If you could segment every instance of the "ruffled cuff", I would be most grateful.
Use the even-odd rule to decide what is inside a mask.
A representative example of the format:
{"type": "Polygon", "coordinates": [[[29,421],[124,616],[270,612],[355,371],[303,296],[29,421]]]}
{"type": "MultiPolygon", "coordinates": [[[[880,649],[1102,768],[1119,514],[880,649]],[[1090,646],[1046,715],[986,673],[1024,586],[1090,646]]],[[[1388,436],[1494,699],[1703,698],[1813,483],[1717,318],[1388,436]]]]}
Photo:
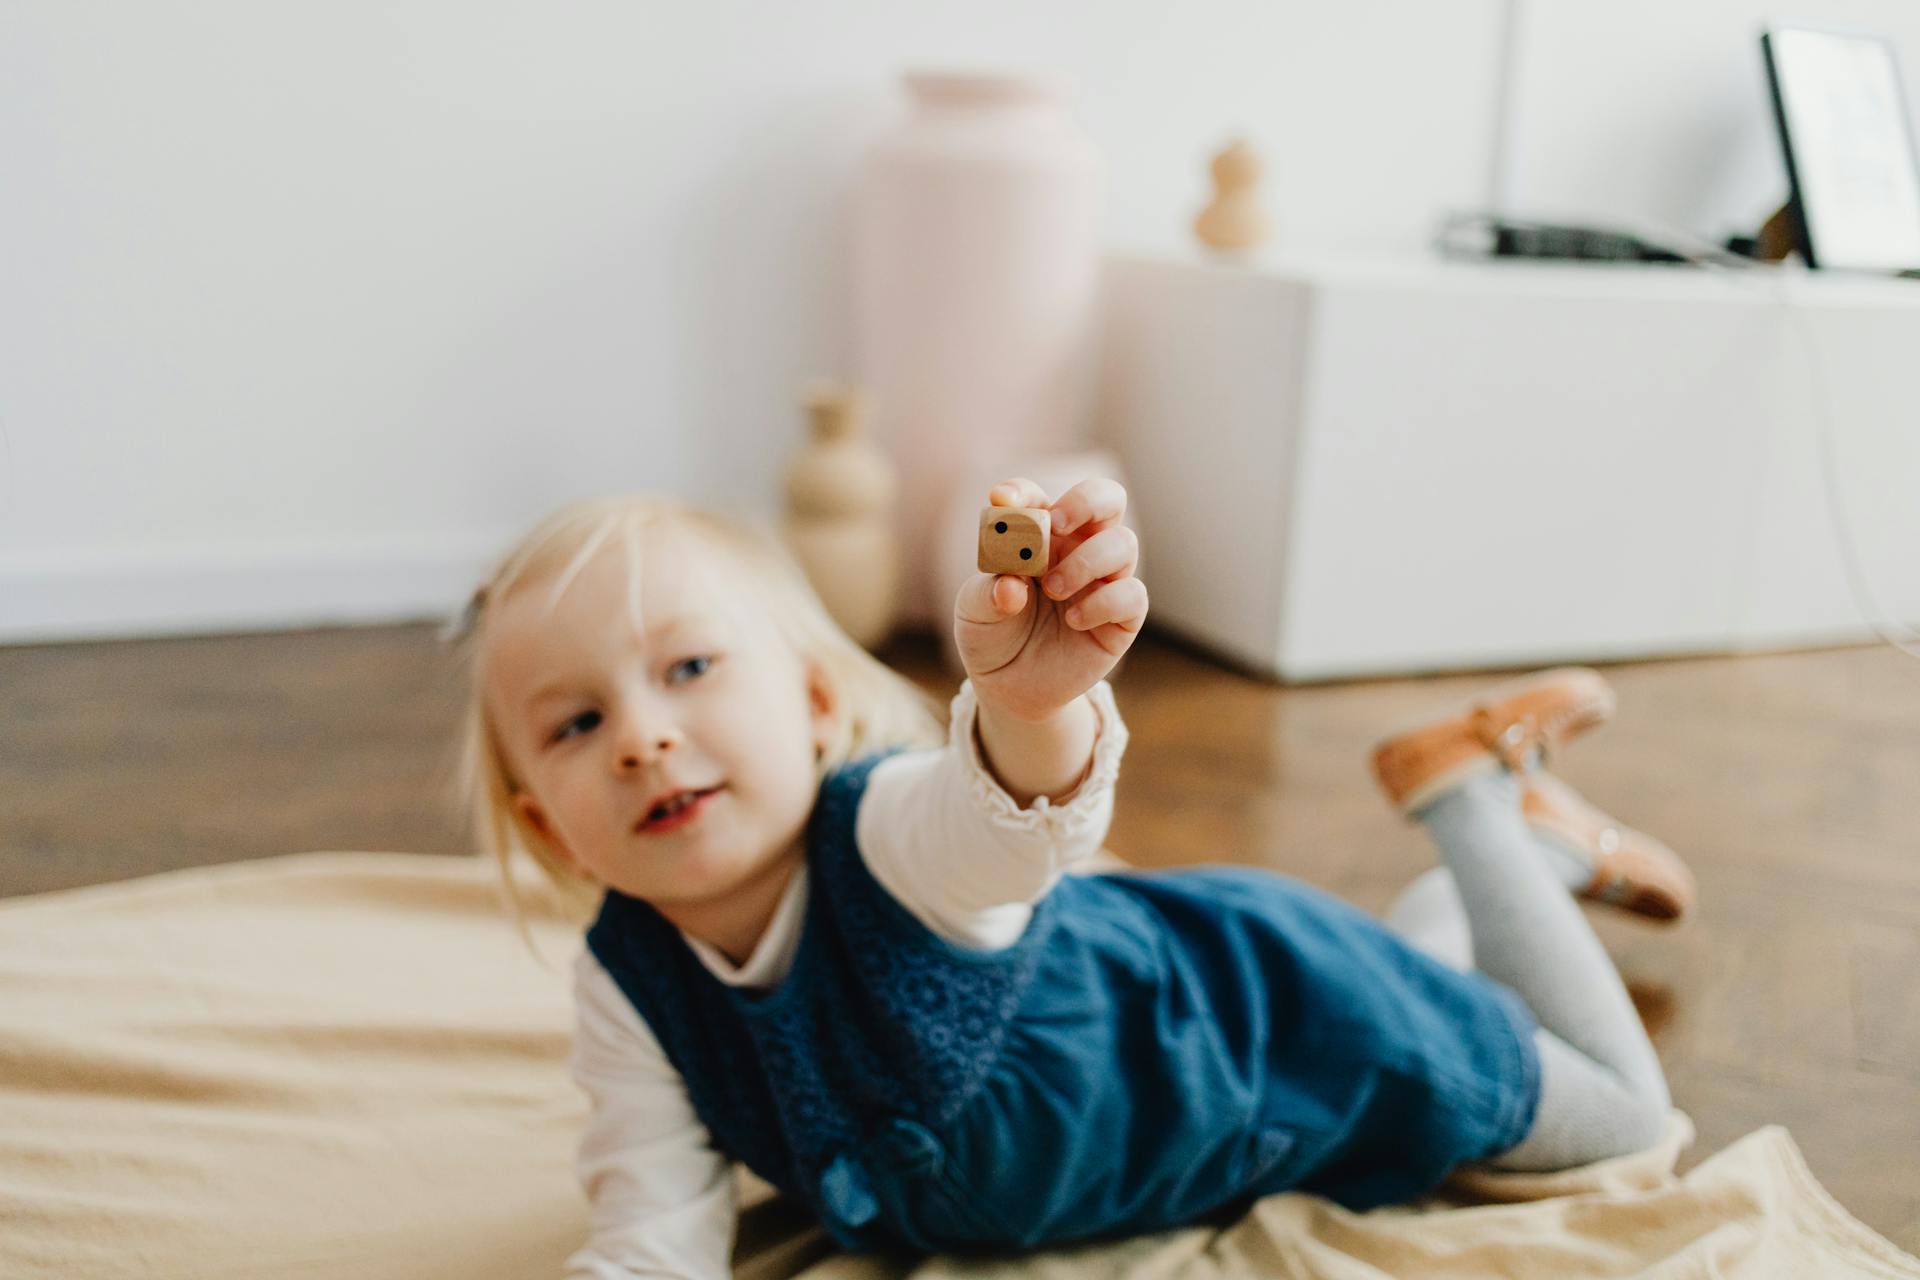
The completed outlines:
{"type": "Polygon", "coordinates": [[[1089,770],[1066,800],[1056,803],[1044,794],[1022,809],[1007,792],[984,763],[976,731],[978,704],[970,679],[963,682],[950,704],[949,746],[965,761],[968,792],[977,806],[1000,828],[1025,832],[1044,831],[1057,842],[1070,843],[1092,834],[1099,840],[1111,815],[1110,799],[1129,734],[1117,711],[1109,684],[1101,680],[1086,695],[1096,714],[1096,733],[1089,770]]]}

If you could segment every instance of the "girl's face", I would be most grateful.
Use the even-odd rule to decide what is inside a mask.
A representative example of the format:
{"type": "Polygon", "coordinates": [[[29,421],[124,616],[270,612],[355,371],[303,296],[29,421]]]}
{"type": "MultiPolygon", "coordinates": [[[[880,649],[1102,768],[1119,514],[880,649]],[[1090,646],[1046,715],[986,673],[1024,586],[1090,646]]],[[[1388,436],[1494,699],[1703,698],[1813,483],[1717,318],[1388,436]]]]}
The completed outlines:
{"type": "Polygon", "coordinates": [[[638,591],[630,591],[628,555],[613,538],[591,558],[552,607],[553,577],[521,583],[488,616],[482,659],[486,705],[518,782],[520,811],[565,860],[592,879],[670,912],[698,913],[796,851],[815,797],[817,744],[824,739],[832,704],[823,682],[777,630],[740,570],[692,535],[651,529],[642,541],[638,591]]]}

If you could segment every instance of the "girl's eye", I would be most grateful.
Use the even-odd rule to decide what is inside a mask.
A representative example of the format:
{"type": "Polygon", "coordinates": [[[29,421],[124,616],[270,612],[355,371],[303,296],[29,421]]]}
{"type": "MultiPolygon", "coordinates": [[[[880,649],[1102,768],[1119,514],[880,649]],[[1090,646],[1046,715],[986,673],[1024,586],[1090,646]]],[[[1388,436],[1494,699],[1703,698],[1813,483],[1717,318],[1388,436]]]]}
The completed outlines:
{"type": "Polygon", "coordinates": [[[712,658],[703,655],[688,658],[674,664],[668,671],[668,684],[677,684],[704,674],[712,664],[712,658]]]}
{"type": "Polygon", "coordinates": [[[553,734],[552,741],[557,742],[573,736],[576,730],[583,734],[590,731],[600,723],[601,717],[599,711],[589,710],[580,713],[562,723],[553,734]]]}

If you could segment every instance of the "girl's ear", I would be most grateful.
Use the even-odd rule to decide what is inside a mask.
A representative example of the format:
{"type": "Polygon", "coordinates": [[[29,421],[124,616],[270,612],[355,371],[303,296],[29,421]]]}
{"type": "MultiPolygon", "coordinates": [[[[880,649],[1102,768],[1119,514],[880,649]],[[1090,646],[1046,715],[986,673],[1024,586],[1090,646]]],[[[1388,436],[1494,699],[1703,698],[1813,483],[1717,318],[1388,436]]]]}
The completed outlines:
{"type": "Polygon", "coordinates": [[[808,674],[808,692],[817,759],[824,754],[827,744],[837,736],[840,701],[836,687],[822,665],[816,662],[809,662],[807,666],[808,674]]]}
{"type": "Polygon", "coordinates": [[[525,824],[538,834],[553,853],[575,871],[582,871],[578,861],[560,838],[536,800],[528,792],[518,791],[512,796],[515,810],[525,824]]]}

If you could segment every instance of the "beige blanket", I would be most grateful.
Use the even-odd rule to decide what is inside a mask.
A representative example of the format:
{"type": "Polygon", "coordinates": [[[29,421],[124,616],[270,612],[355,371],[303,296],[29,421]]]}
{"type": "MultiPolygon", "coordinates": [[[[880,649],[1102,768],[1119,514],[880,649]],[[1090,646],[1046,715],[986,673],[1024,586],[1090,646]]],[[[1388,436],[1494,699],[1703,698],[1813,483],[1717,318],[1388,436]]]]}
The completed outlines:
{"type": "MultiPolygon", "coordinates": [[[[567,965],[579,936],[554,918],[532,925],[540,962],[501,915],[488,866],[469,860],[390,854],[312,854],[202,870],[0,903],[0,1277],[459,1277],[464,1280],[555,1275],[584,1230],[584,1207],[569,1166],[583,1107],[563,1067],[570,1025],[567,965]]],[[[1552,1177],[1458,1176],[1445,1201],[1356,1215],[1305,1194],[1269,1197],[1228,1229],[1182,1230],[1111,1244],[992,1261],[835,1256],[802,1213],[746,1174],[738,1270],[752,1276],[804,1274],[815,1280],[886,1276],[1402,1277],[1407,1276],[1920,1276],[1920,1264],[1850,1217],[1814,1181],[1785,1130],[1761,1128],[1677,1179],[1671,1170],[1692,1128],[1676,1113],[1667,1143],[1654,1153],[1552,1177]]]]}

